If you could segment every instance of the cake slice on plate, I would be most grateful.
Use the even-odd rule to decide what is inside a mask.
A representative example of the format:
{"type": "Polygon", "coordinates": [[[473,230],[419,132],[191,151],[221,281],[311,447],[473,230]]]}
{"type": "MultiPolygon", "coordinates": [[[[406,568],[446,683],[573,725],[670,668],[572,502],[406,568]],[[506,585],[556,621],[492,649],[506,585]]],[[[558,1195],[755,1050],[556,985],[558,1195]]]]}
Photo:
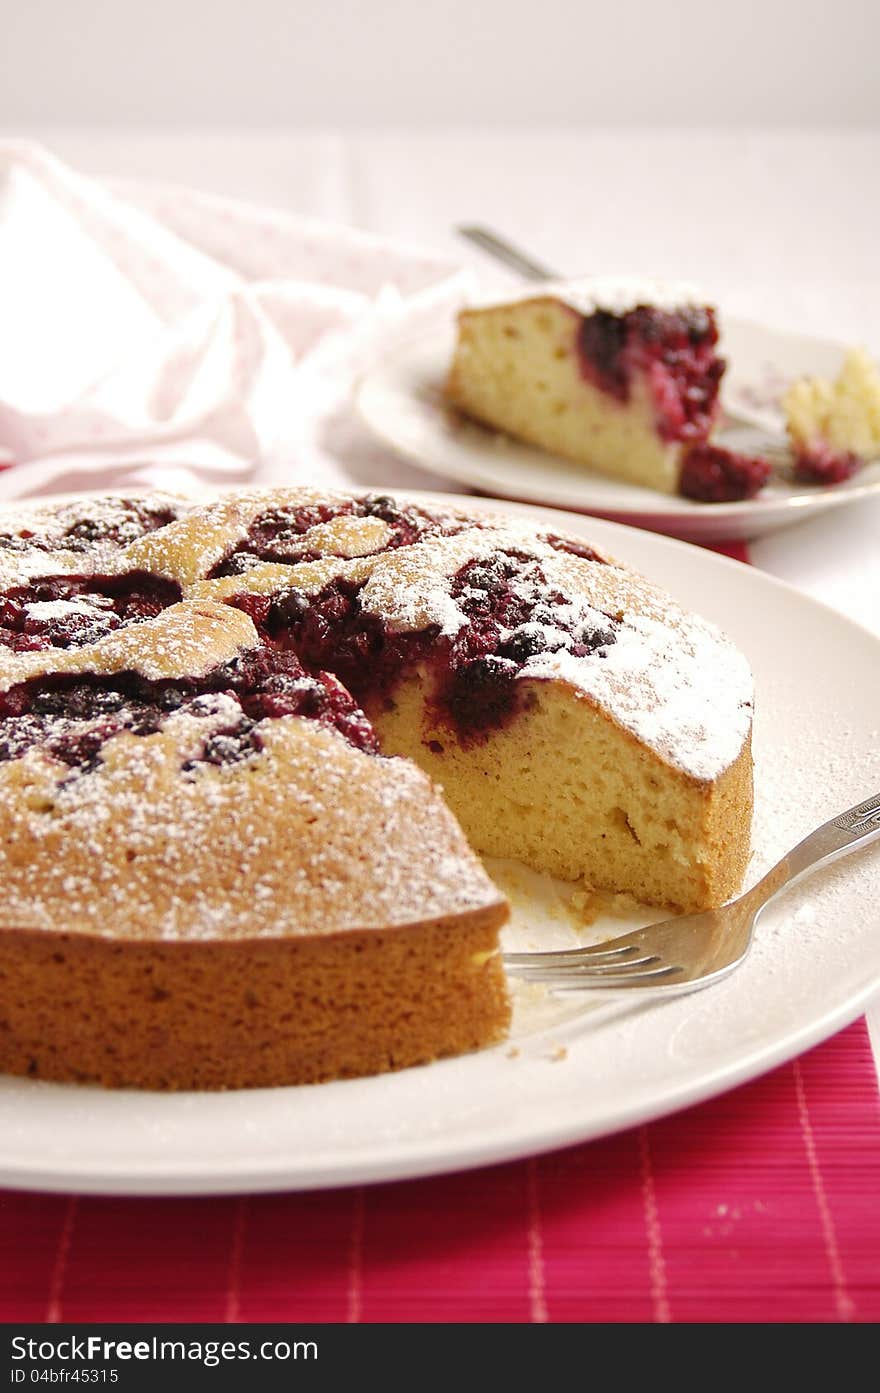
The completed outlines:
{"type": "Polygon", "coordinates": [[[719,354],[716,311],[688,287],[593,280],[551,284],[497,303],[465,309],[459,316],[457,341],[446,389],[449,401],[466,415],[496,429],[611,476],[669,494],[682,493],[708,501],[748,497],[758,491],[770,473],[766,463],[714,449],[710,457],[703,452],[720,413],[719,388],[726,364],[719,354]]]}

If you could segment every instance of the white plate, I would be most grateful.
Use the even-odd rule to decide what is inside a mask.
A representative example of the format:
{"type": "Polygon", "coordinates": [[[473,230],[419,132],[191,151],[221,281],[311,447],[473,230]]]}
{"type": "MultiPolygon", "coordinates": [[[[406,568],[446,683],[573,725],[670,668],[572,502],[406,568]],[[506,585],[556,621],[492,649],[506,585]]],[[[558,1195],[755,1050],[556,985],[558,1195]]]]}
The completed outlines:
{"type": "MultiPolygon", "coordinates": [[[[586,512],[691,540],[747,539],[773,531],[880,491],[880,462],[874,462],[846,483],[828,488],[797,486],[773,479],[755,499],[732,503],[705,504],[604,477],[578,465],[465,420],[444,405],[442,388],[455,343],[452,328],[402,343],[361,378],[355,393],[356,405],[371,431],[411,462],[486,494],[586,512]]],[[[723,349],[730,365],[725,379],[724,402],[728,410],[752,421],[752,426],[733,425],[719,434],[719,440],[736,448],[759,450],[770,432],[779,444],[783,437],[779,398],[788,380],[806,373],[834,376],[841,363],[843,347],[831,341],[784,333],[745,320],[725,320],[723,349]]]]}
{"type": "MultiPolygon", "coordinates": [[[[391,1075],[310,1087],[217,1094],[164,1095],[115,1092],[7,1078],[0,1080],[0,1186],[124,1193],[204,1193],[324,1187],[449,1171],[504,1160],[599,1136],[686,1106],[759,1074],[832,1033],[858,1015],[880,983],[880,844],[804,882],[761,924],[750,960],[726,981],[701,993],[651,1007],[626,997],[520,1001],[512,1041],[491,1050],[391,1075]]],[[[751,880],[813,826],[880,788],[876,695],[880,670],[880,642],[867,632],[760,572],[655,534],[513,504],[506,507],[551,529],[577,532],[632,564],[726,628],[754,664],[758,693],[755,739],[757,800],[751,880]]],[[[523,872],[514,886],[518,942],[533,940],[542,923],[554,943],[572,938],[561,903],[571,889],[523,872]]],[[[497,510],[499,505],[443,495],[441,501],[497,510]]]]}

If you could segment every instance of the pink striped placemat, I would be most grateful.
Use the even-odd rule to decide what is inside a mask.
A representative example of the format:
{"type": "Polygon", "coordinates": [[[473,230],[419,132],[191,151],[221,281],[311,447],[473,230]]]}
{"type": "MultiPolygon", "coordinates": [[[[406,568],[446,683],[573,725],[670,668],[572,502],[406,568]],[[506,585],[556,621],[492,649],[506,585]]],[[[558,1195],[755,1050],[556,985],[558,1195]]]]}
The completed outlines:
{"type": "Polygon", "coordinates": [[[720,1321],[827,1322],[880,1320],[880,1107],[873,1056],[863,1020],[802,1057],[747,1085],[689,1111],[610,1138],[526,1161],[445,1177],[329,1192],[207,1199],[130,1199],[0,1193],[0,1318],[6,1321],[266,1321],[502,1322],[720,1321]]]}
{"type": "MultiPolygon", "coordinates": [[[[696,1108],[605,1140],[512,1164],[426,1180],[316,1193],[201,1199],[119,1199],[0,1192],[0,1320],[11,1322],[101,1321],[636,1322],[873,1322],[880,1317],[880,1096],[867,1027],[862,1019],[791,1064],[696,1108]]],[[[744,546],[718,548],[746,561],[744,546]]]]}

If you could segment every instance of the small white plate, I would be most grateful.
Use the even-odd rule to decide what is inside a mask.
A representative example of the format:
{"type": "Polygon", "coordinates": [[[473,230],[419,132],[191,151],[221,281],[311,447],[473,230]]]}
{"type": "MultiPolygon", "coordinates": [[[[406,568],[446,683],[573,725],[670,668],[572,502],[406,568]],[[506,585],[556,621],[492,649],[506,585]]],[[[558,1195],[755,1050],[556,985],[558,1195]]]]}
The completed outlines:
{"type": "MultiPolygon", "coordinates": [[[[523,1156],[606,1134],[711,1097],[801,1052],[858,1016],[880,984],[880,848],[878,844],[795,887],[761,923],[750,959],[726,981],[701,993],[650,1006],[628,997],[558,1000],[521,993],[511,1041],[492,1049],[391,1075],[310,1087],[184,1095],[118,1092],[0,1078],[0,1186],[116,1193],[202,1193],[321,1188],[456,1170],[523,1156]]],[[[653,534],[578,516],[445,495],[414,495],[417,500],[522,514],[543,529],[577,533],[637,568],[724,627],[751,659],[759,693],[755,723],[756,805],[750,883],[815,825],[880,789],[876,702],[880,640],[760,571],[653,534]]],[[[514,942],[570,943],[573,932],[564,907],[571,888],[508,866],[502,870],[515,907],[514,942]]],[[[621,921],[599,920],[589,932],[600,937],[619,928],[621,921]]]]}
{"type": "MultiPolygon", "coordinates": [[[[455,345],[451,327],[401,344],[366,373],[355,390],[356,405],[372,432],[411,462],[490,495],[576,510],[696,541],[748,539],[776,530],[880,491],[880,462],[873,462],[848,482],[830,488],[797,486],[773,479],[754,500],[709,505],[609,478],[464,419],[444,404],[442,388],[455,345]]],[[[751,424],[732,424],[717,437],[732,448],[759,451],[770,433],[778,446],[783,437],[779,398],[789,380],[806,373],[836,376],[844,348],[831,341],[780,332],[745,320],[725,320],[723,350],[729,364],[723,399],[728,412],[751,424]]]]}

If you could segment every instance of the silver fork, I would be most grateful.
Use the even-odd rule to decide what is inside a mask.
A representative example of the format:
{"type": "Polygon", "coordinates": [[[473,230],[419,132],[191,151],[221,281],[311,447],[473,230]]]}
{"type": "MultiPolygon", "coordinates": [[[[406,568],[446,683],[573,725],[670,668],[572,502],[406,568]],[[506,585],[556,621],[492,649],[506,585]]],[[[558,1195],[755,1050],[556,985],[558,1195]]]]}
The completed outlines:
{"type": "Polygon", "coordinates": [[[782,892],[811,873],[880,839],[880,792],[817,828],[798,844],[747,893],[719,908],[666,920],[594,945],[570,950],[504,953],[503,960],[508,973],[564,991],[638,989],[647,997],[670,997],[705,988],[731,973],[747,956],[758,916],[782,892]]]}
{"type": "Polygon", "coordinates": [[[460,236],[521,275],[525,279],[538,282],[560,280],[564,277],[483,225],[468,224],[457,226],[455,230],[460,236]]]}

